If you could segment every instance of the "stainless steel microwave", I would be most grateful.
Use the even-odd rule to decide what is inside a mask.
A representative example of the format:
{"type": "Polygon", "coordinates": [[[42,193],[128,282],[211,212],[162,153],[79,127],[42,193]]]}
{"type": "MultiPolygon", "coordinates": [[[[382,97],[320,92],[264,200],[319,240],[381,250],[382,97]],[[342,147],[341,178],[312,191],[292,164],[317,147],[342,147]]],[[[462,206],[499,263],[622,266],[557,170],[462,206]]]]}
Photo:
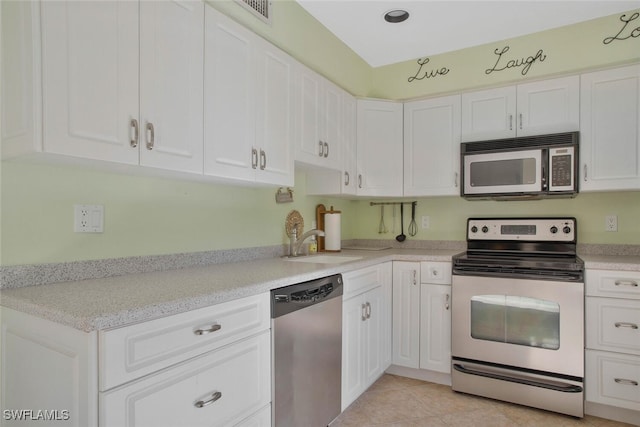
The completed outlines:
{"type": "Polygon", "coordinates": [[[574,197],[578,192],[578,174],[579,132],[565,133],[465,143],[461,143],[461,164],[462,178],[461,195],[468,199],[494,199],[501,200],[524,199],[535,199],[549,197],[574,197]]]}

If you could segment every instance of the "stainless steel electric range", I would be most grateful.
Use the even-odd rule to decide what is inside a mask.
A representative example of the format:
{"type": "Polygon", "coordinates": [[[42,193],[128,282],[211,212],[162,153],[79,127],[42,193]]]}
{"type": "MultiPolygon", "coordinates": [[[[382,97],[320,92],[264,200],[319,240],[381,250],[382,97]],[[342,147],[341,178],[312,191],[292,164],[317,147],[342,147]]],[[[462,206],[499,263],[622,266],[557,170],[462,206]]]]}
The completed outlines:
{"type": "Polygon", "coordinates": [[[453,390],[540,408],[579,417],[583,417],[584,340],[584,263],[576,254],[576,218],[470,218],[467,222],[467,251],[454,256],[452,286],[452,386],[453,390]]]}

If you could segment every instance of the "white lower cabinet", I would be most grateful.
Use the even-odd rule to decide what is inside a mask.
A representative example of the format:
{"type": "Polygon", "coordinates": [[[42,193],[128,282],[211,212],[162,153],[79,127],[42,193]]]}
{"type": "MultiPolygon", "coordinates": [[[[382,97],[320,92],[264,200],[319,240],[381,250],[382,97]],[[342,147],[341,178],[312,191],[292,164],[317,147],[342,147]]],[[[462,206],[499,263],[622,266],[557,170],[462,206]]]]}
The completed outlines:
{"type": "Polygon", "coordinates": [[[134,383],[100,394],[100,426],[114,426],[134,425],[139,427],[174,426],[182,425],[197,426],[233,426],[243,420],[247,414],[257,411],[269,403],[271,391],[270,378],[271,361],[270,356],[270,334],[268,330],[258,335],[207,354],[185,363],[146,377],[134,383]]]}
{"type": "Polygon", "coordinates": [[[433,371],[448,374],[450,373],[451,295],[451,262],[409,262],[395,261],[393,265],[393,331],[392,364],[403,367],[433,371]]]}
{"type": "Polygon", "coordinates": [[[391,299],[391,262],[343,274],[344,283],[343,306],[343,334],[342,343],[343,347],[342,374],[342,411],[346,408],[384,373],[390,363],[391,331],[390,325],[391,299]]]}
{"type": "Polygon", "coordinates": [[[586,337],[585,374],[586,412],[593,415],[609,418],[624,422],[637,423],[640,417],[640,272],[625,271],[587,270],[585,283],[586,289],[586,337]]]}

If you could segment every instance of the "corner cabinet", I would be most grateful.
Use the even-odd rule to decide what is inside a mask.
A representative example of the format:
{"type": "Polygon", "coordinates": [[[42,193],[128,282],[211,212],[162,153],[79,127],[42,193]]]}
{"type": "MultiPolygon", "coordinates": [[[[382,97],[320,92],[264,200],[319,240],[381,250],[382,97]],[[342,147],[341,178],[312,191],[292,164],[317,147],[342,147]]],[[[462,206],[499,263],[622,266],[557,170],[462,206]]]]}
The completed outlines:
{"type": "Polygon", "coordinates": [[[402,195],[403,179],[403,104],[398,102],[365,99],[357,100],[357,195],[378,197],[387,196],[397,197],[402,195]]]}
{"type": "Polygon", "coordinates": [[[496,139],[574,131],[579,130],[580,110],[580,79],[578,75],[517,85],[472,92],[462,94],[462,142],[496,139]]]}
{"type": "Polygon", "coordinates": [[[204,175],[226,179],[286,186],[293,186],[294,176],[293,146],[294,124],[294,63],[293,59],[248,30],[207,5],[205,12],[204,98],[204,175]]]}
{"type": "Polygon", "coordinates": [[[380,265],[349,272],[343,274],[344,285],[343,302],[343,331],[342,344],[343,348],[342,365],[342,410],[344,410],[381,376],[390,364],[391,358],[391,261],[380,265]]]}
{"type": "Polygon", "coordinates": [[[445,97],[404,103],[404,196],[430,196],[459,195],[460,143],[460,130],[461,98],[459,94],[445,97]]]}
{"type": "Polygon", "coordinates": [[[197,0],[174,2],[40,2],[42,42],[42,151],[49,153],[202,174],[203,66],[203,44],[204,4],[197,0]]]}
{"type": "Polygon", "coordinates": [[[640,189],[640,64],[626,67],[584,74],[581,77],[580,177],[580,191],[631,190],[640,189]]]}

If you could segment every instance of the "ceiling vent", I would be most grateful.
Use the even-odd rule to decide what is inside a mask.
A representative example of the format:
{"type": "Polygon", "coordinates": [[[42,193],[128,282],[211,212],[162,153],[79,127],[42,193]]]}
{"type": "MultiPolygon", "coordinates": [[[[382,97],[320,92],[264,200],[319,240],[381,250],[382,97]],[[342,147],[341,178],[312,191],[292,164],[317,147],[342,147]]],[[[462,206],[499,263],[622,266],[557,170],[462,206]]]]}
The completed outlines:
{"type": "Polygon", "coordinates": [[[263,21],[270,25],[271,23],[271,0],[236,0],[236,2],[240,4],[250,11],[256,16],[263,21]]]}

